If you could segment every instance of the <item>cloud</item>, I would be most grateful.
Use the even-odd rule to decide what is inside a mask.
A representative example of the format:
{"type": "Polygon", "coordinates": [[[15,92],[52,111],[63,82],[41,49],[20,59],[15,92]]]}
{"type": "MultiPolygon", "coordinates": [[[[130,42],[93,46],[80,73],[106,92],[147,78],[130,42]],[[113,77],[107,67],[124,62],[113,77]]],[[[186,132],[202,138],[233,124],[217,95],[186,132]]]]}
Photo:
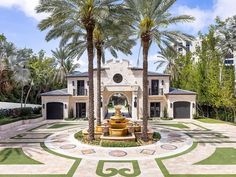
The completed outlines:
{"type": "Polygon", "coordinates": [[[35,10],[36,6],[39,4],[39,0],[0,0],[0,7],[9,8],[14,8],[18,9],[23,12],[26,16],[31,17],[39,21],[46,17],[48,15],[41,13],[42,14],[37,14],[35,10]]]}
{"type": "Polygon", "coordinates": [[[210,9],[202,9],[197,6],[196,7],[180,6],[179,6],[173,10],[175,10],[174,14],[176,15],[177,14],[181,15],[182,14],[186,14],[194,16],[196,19],[194,22],[190,23],[186,23],[182,25],[177,25],[177,28],[186,31],[184,32],[189,32],[193,34],[197,34],[199,31],[203,31],[206,30],[209,25],[214,23],[215,18],[218,16],[223,20],[234,15],[236,15],[236,1],[234,0],[214,0],[214,4],[212,8],[210,9]]]}

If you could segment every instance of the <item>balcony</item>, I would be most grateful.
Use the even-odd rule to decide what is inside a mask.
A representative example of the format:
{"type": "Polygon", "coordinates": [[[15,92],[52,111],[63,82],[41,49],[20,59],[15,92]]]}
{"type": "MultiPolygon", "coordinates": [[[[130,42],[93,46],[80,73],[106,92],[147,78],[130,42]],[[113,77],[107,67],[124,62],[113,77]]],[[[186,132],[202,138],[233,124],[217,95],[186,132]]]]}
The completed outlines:
{"type": "Polygon", "coordinates": [[[87,96],[88,94],[88,93],[87,89],[82,88],[78,88],[77,92],[77,96],[87,96]]]}
{"type": "Polygon", "coordinates": [[[149,95],[152,96],[158,96],[163,95],[163,88],[162,88],[158,90],[154,90],[150,88],[149,89],[149,95]]]}

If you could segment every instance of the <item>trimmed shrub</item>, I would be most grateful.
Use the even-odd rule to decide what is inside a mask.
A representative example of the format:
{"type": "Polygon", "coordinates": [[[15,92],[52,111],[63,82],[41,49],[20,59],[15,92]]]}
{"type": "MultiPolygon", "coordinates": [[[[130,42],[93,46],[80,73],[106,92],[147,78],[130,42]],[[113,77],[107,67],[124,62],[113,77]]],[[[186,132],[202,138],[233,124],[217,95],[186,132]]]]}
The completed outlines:
{"type": "Polygon", "coordinates": [[[15,118],[19,117],[30,116],[33,114],[37,114],[37,115],[41,114],[41,109],[40,107],[36,108],[28,107],[22,107],[24,108],[20,108],[4,109],[0,109],[0,118],[9,117],[15,118]]]}
{"type": "Polygon", "coordinates": [[[132,141],[101,141],[101,146],[104,147],[135,147],[140,145],[136,142],[132,141]]]}

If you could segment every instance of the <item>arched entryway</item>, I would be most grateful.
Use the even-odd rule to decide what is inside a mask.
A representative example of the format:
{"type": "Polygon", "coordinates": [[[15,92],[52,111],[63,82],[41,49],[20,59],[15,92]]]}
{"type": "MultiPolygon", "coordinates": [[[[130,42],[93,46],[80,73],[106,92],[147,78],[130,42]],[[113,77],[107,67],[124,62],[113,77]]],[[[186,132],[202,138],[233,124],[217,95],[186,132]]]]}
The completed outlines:
{"type": "Polygon", "coordinates": [[[130,107],[128,99],[126,95],[121,93],[115,93],[111,95],[110,95],[107,107],[108,108],[108,112],[106,118],[110,118],[110,116],[114,115],[115,111],[114,107],[117,105],[121,105],[122,106],[122,110],[121,110],[124,116],[129,117],[131,117],[130,113],[131,113],[130,107]]]}

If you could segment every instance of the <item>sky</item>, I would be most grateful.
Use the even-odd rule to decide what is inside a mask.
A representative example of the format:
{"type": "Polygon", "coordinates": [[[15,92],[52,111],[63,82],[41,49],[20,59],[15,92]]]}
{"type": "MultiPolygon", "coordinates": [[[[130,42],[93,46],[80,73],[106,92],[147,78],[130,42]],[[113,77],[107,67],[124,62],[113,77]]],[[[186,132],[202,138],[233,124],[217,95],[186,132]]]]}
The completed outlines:
{"type": "MultiPolygon", "coordinates": [[[[37,27],[38,23],[48,15],[46,14],[37,14],[34,9],[38,4],[40,0],[0,0],[0,34],[3,33],[7,37],[8,41],[12,42],[19,48],[32,48],[36,54],[41,49],[45,50],[48,56],[51,56],[51,50],[55,50],[58,46],[58,40],[47,42],[46,43],[45,38],[46,32],[41,32],[37,27]]],[[[236,14],[236,0],[178,0],[170,10],[171,13],[175,15],[185,14],[194,16],[196,19],[193,23],[183,24],[175,26],[171,26],[171,29],[174,29],[191,34],[196,36],[200,30],[203,33],[207,32],[209,25],[214,23],[215,16],[219,16],[222,20],[232,16],[236,14]]],[[[119,59],[128,59],[135,67],[137,64],[138,54],[140,46],[139,41],[136,46],[132,50],[133,54],[131,56],[127,56],[120,53],[118,54],[119,59]]],[[[155,65],[154,63],[157,59],[158,49],[155,45],[150,48],[149,65],[149,70],[155,71],[155,65]]],[[[82,66],[77,70],[83,71],[87,71],[87,59],[85,53],[78,62],[82,66]]],[[[106,60],[114,58],[106,51],[106,60]]]]}

